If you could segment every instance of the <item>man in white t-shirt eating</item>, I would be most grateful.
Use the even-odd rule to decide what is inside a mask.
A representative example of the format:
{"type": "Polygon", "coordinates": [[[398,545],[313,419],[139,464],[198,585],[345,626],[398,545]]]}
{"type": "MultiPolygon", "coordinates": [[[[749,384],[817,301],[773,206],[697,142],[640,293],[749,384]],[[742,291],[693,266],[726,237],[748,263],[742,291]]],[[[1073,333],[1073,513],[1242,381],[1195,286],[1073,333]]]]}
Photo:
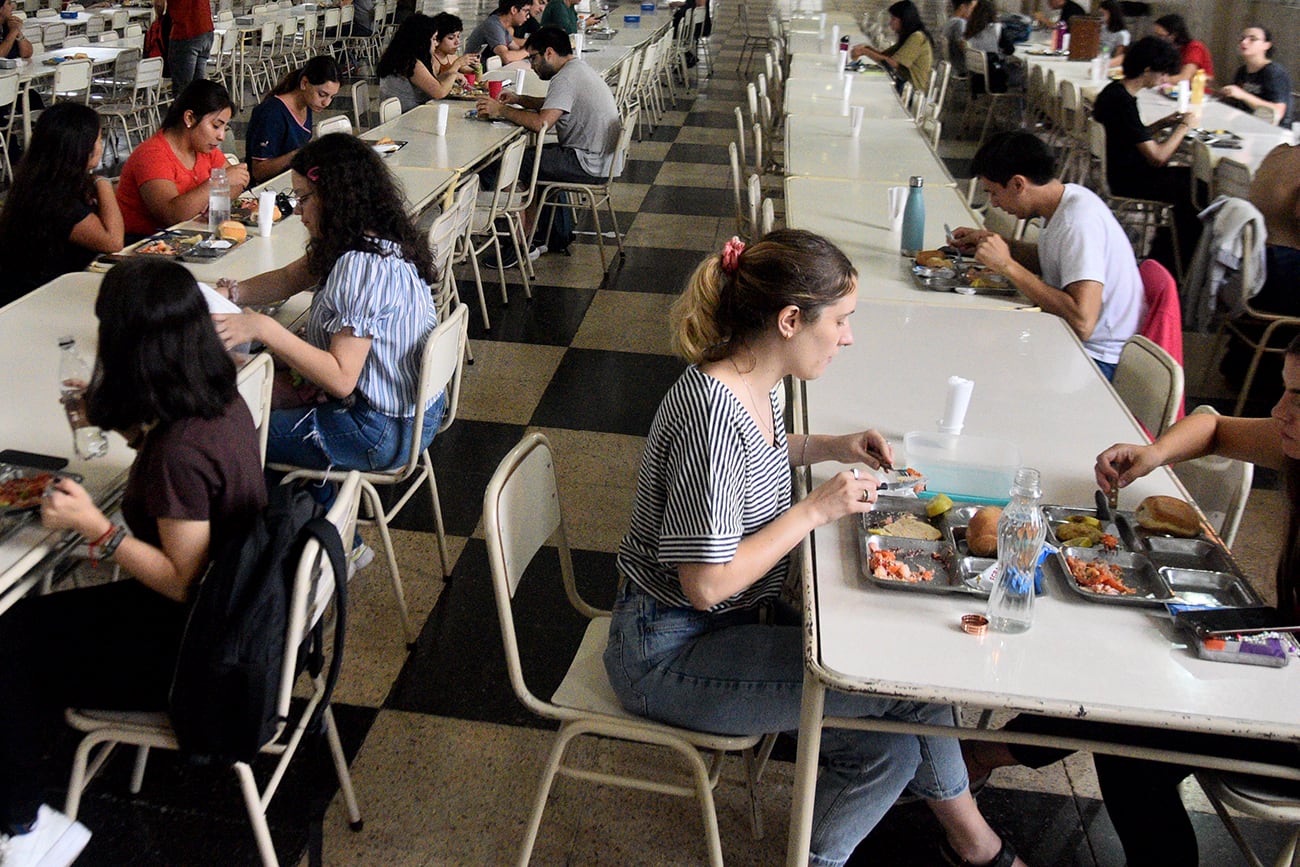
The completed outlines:
{"type": "Polygon", "coordinates": [[[1143,286],[1131,245],[1114,215],[1100,198],[1083,186],[1063,183],[1055,177],[1055,159],[1047,145],[1029,132],[1010,132],[993,136],[975,155],[970,169],[981,181],[993,204],[1022,220],[1041,216],[1047,221],[1037,244],[1008,240],[988,230],[962,227],[953,231],[953,243],[964,252],[973,252],[978,262],[1009,279],[1021,293],[1044,311],[1062,317],[1082,341],[1086,352],[1110,380],[1124,342],[1139,330],[1144,305],[1143,286]]]}

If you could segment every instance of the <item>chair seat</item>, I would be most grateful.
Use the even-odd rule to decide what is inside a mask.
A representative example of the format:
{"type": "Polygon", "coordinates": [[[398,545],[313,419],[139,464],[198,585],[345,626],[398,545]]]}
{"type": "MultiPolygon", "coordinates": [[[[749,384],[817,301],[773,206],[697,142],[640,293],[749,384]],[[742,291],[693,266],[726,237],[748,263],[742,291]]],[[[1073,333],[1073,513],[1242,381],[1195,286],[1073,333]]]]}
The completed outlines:
{"type": "Polygon", "coordinates": [[[1300,781],[1296,781],[1242,774],[1221,773],[1216,776],[1218,782],[1226,793],[1275,809],[1285,810],[1289,815],[1300,817],[1300,781]]]}
{"type": "Polygon", "coordinates": [[[171,723],[169,715],[163,712],[124,711],[93,709],[68,709],[65,713],[66,722],[76,730],[88,732],[108,727],[121,728],[135,728],[142,731],[171,733],[171,723]]]}
{"type": "Polygon", "coordinates": [[[608,640],[610,617],[596,617],[589,622],[580,646],[562,682],[551,698],[552,704],[585,714],[595,713],[614,718],[632,725],[641,725],[661,731],[666,729],[679,738],[699,748],[708,750],[741,751],[756,745],[762,736],[733,736],[709,734],[674,727],[642,718],[624,709],[609,682],[604,665],[603,656],[608,640]]]}

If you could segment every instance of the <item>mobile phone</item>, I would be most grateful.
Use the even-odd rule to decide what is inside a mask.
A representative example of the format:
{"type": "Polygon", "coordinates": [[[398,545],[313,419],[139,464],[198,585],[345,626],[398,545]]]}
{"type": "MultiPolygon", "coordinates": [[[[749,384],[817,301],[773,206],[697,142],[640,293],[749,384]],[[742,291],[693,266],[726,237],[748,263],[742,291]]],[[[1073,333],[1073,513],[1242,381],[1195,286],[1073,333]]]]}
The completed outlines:
{"type": "Polygon", "coordinates": [[[69,462],[67,458],[59,456],[39,454],[13,449],[0,450],[0,463],[5,463],[47,471],[56,472],[67,466],[69,462]]]}
{"type": "Polygon", "coordinates": [[[1295,623],[1295,618],[1284,614],[1274,607],[1253,607],[1248,608],[1227,608],[1179,612],[1175,619],[1176,624],[1189,629],[1199,637],[1203,638],[1266,632],[1300,632],[1300,624],[1295,623]]]}

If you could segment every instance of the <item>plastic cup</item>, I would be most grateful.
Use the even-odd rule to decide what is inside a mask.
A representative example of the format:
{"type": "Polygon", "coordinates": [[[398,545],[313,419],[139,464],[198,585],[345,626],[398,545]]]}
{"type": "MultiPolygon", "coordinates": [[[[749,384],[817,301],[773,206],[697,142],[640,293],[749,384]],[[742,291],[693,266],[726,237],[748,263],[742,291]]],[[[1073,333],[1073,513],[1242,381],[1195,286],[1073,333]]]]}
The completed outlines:
{"type": "Polygon", "coordinates": [[[573,46],[575,54],[580,57],[584,49],[585,35],[581,30],[573,35],[573,46]]]}
{"type": "Polygon", "coordinates": [[[471,73],[463,73],[465,81],[468,86],[473,87],[477,80],[477,73],[471,73]]]}
{"type": "Polygon", "coordinates": [[[523,94],[525,83],[525,70],[519,69],[515,73],[514,92],[517,94],[523,94]]]}
{"type": "Polygon", "coordinates": [[[865,112],[865,106],[850,106],[850,126],[851,134],[856,137],[860,134],[862,128],[865,112]]]}
{"type": "Polygon", "coordinates": [[[488,94],[493,99],[497,99],[500,95],[503,89],[504,82],[500,80],[487,81],[488,94]]]}
{"type": "Polygon", "coordinates": [[[447,123],[449,112],[449,106],[445,103],[438,105],[435,121],[435,126],[434,133],[440,136],[446,134],[447,123]]]}
{"type": "Polygon", "coordinates": [[[274,212],[276,205],[276,194],[274,190],[263,190],[259,196],[258,229],[260,237],[267,237],[271,236],[274,220],[274,212]]]}

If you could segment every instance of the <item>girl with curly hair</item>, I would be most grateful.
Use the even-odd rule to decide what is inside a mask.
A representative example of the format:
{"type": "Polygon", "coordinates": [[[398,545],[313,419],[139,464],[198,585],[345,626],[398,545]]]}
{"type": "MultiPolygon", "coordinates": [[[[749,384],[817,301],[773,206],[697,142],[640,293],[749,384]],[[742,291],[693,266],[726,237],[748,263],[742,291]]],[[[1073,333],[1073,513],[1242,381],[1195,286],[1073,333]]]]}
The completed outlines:
{"type": "Polygon", "coordinates": [[[401,194],[373,148],[353,136],[339,133],[310,142],[296,153],[289,167],[300,216],[309,236],[306,255],[291,264],[240,282],[222,280],[218,287],[239,305],[260,305],[282,301],[296,293],[317,287],[301,339],[269,316],[251,311],[214,317],[218,333],[228,348],[257,340],[289,367],[292,399],[278,398],[270,423],[266,461],[313,469],[387,470],[400,464],[409,452],[416,412],[424,414],[423,448],[428,446],[440,424],[446,403],[442,391],[425,406],[416,407],[422,348],[438,322],[430,285],[436,274],[425,239],[407,215],[401,194]]]}

